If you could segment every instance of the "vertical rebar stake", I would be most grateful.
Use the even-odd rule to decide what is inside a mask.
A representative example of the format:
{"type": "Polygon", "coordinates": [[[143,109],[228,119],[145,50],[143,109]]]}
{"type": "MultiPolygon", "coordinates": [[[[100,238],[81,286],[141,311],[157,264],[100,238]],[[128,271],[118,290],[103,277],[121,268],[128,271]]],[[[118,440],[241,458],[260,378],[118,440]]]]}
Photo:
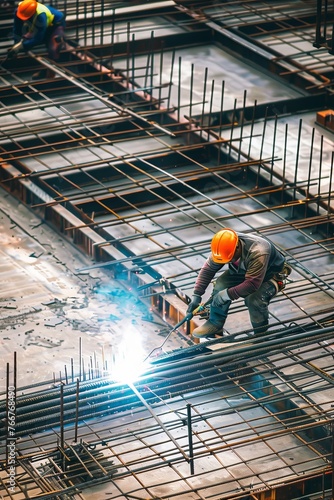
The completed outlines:
{"type": "MultiPolygon", "coordinates": [[[[315,132],[315,128],[313,127],[312,131],[311,144],[310,148],[309,165],[307,179],[307,185],[306,198],[309,198],[310,194],[310,188],[312,172],[313,151],[314,141],[315,132]]],[[[306,219],[307,215],[308,205],[309,204],[305,203],[305,209],[304,216],[306,219]]]]}
{"type": "Polygon", "coordinates": [[[75,420],[75,429],[74,440],[75,444],[77,442],[78,434],[78,425],[79,407],[79,380],[77,377],[76,384],[76,401],[75,420]]]}
{"type": "Polygon", "coordinates": [[[213,102],[215,86],[215,80],[212,80],[211,88],[210,103],[209,111],[208,124],[208,136],[210,136],[211,130],[210,131],[211,123],[211,119],[213,106],[213,102]]]}
{"type": "Polygon", "coordinates": [[[151,41],[150,54],[150,62],[151,66],[149,78],[150,78],[149,87],[150,85],[150,92],[149,90],[150,98],[149,100],[152,104],[153,95],[154,77],[153,79],[154,73],[154,31],[151,32],[151,36],[150,43],[151,41]]]}
{"type": "Polygon", "coordinates": [[[172,54],[170,72],[170,83],[168,91],[168,93],[167,108],[170,109],[171,91],[172,90],[173,78],[174,65],[175,57],[175,49],[173,49],[172,54]]]}
{"type": "MultiPolygon", "coordinates": [[[[161,106],[162,90],[162,80],[163,70],[164,52],[164,47],[162,43],[162,45],[160,57],[160,62],[159,81],[159,89],[158,100],[159,106],[161,106]]],[[[162,119],[163,120],[164,120],[163,116],[162,119]]],[[[164,121],[161,122],[164,123],[164,121]]],[[[170,83],[169,84],[170,86],[170,83]]]]}
{"type": "MultiPolygon", "coordinates": [[[[76,24],[76,39],[78,42],[79,38],[79,24],[78,22],[74,24],[76,24]]],[[[79,7],[79,0],[76,0],[75,12],[78,14],[76,15],[80,14],[79,7]]]]}
{"type": "Polygon", "coordinates": [[[275,117],[274,126],[273,138],[272,147],[272,154],[270,172],[270,184],[272,184],[273,180],[274,170],[275,152],[276,143],[277,127],[277,120],[278,118],[276,113],[275,117]]]}
{"type": "Polygon", "coordinates": [[[190,468],[190,472],[193,476],[194,472],[193,443],[192,436],[192,432],[191,411],[191,405],[187,403],[187,419],[188,435],[189,449],[189,453],[190,461],[189,459],[190,468]]]}
{"type": "MultiPolygon", "coordinates": [[[[299,122],[298,137],[297,144],[296,157],[295,168],[295,172],[293,184],[293,194],[294,200],[296,197],[297,188],[298,174],[299,158],[301,141],[302,129],[302,119],[300,119],[299,122]]],[[[291,217],[294,218],[295,216],[295,208],[293,205],[292,210],[291,217]]]]}
{"type": "Polygon", "coordinates": [[[321,30],[322,12],[322,0],[317,0],[317,6],[316,25],[316,37],[315,44],[320,47],[320,45],[322,42],[321,30]]]}
{"type": "Polygon", "coordinates": [[[244,90],[243,101],[243,107],[241,115],[239,122],[240,128],[240,136],[239,143],[240,145],[238,149],[238,161],[240,162],[241,153],[242,149],[243,135],[244,125],[245,115],[245,111],[247,99],[247,90],[244,90]]]}
{"type": "Polygon", "coordinates": [[[208,75],[208,69],[206,66],[204,76],[203,92],[202,97],[202,103],[201,120],[200,127],[201,125],[200,137],[202,138],[203,133],[204,119],[205,110],[206,98],[207,83],[208,75]]]}
{"type": "Polygon", "coordinates": [[[178,62],[179,62],[178,67],[178,87],[177,106],[177,120],[179,124],[180,122],[180,116],[181,98],[181,81],[182,77],[181,68],[181,64],[182,60],[181,57],[179,57],[178,62]]]}
{"type": "MultiPolygon", "coordinates": [[[[333,195],[332,190],[333,169],[334,163],[334,153],[332,152],[331,158],[331,162],[329,180],[328,200],[328,203],[327,214],[329,218],[331,214],[330,206],[331,208],[331,200],[333,195]]],[[[329,221],[327,221],[327,229],[326,233],[327,239],[331,234],[331,229],[329,221]]]]}
{"type": "Polygon", "coordinates": [[[82,365],[82,339],[80,336],[79,341],[79,378],[81,381],[82,365]]]}
{"type": "Polygon", "coordinates": [[[93,362],[92,357],[90,354],[89,369],[89,377],[90,379],[94,379],[94,375],[93,362]]]}
{"type": "Polygon", "coordinates": [[[286,124],[285,127],[284,149],[283,152],[283,163],[282,182],[282,186],[281,203],[283,203],[285,198],[284,196],[285,188],[285,184],[286,180],[285,176],[286,168],[287,150],[288,144],[288,124],[286,124]]]}
{"type": "Polygon", "coordinates": [[[326,42],[327,36],[327,23],[329,22],[329,18],[327,17],[328,11],[328,0],[324,0],[324,18],[323,35],[323,41],[326,42]]]}
{"type": "MultiPolygon", "coordinates": [[[[92,24],[91,28],[92,30],[92,47],[96,46],[95,45],[95,37],[96,27],[95,10],[96,12],[95,5],[95,1],[93,0],[91,4],[90,12],[92,13],[92,24]]],[[[100,24],[103,24],[103,20],[102,23],[100,24]]]]}
{"type": "MultiPolygon", "coordinates": [[[[224,102],[224,95],[225,85],[225,81],[222,81],[221,92],[220,112],[219,115],[219,131],[218,133],[219,139],[222,139],[222,130],[223,122],[224,102]]],[[[218,160],[217,164],[220,165],[221,161],[221,147],[219,147],[218,150],[218,160]]]]}
{"type": "MultiPolygon", "coordinates": [[[[135,34],[132,34],[131,45],[130,44],[131,50],[131,72],[132,74],[131,79],[131,83],[133,88],[135,87],[135,83],[136,79],[135,74],[135,49],[136,43],[135,34]]],[[[130,98],[131,97],[127,98],[130,99],[130,98]]]]}
{"type": "Polygon", "coordinates": [[[250,160],[251,156],[252,141],[254,129],[255,122],[257,109],[257,99],[256,101],[255,99],[253,108],[252,119],[250,128],[249,139],[249,143],[248,154],[247,159],[250,160]]]}
{"type": "Polygon", "coordinates": [[[65,462],[65,457],[63,452],[64,448],[64,386],[62,382],[60,384],[60,443],[62,459],[62,469],[65,473],[65,467],[66,463],[65,462]]]}
{"type": "Polygon", "coordinates": [[[268,107],[266,107],[265,112],[264,120],[263,125],[263,129],[261,143],[260,154],[259,158],[260,160],[257,175],[256,183],[256,187],[258,187],[259,186],[260,172],[262,165],[263,150],[264,146],[266,131],[267,125],[268,107]]]}
{"type": "Polygon", "coordinates": [[[131,35],[131,26],[130,22],[127,22],[127,33],[126,52],[126,88],[129,89],[130,75],[130,49],[131,45],[130,41],[131,35]]]}
{"type": "Polygon", "coordinates": [[[325,136],[321,135],[320,149],[319,156],[319,175],[318,194],[317,192],[318,195],[317,200],[318,198],[317,209],[317,215],[319,215],[320,211],[320,202],[321,198],[320,196],[321,190],[322,170],[323,150],[324,137],[325,136]]]}
{"type": "MultiPolygon", "coordinates": [[[[102,48],[104,36],[104,23],[102,18],[102,21],[100,25],[100,45],[102,48]]],[[[105,9],[104,0],[101,0],[101,4],[100,8],[102,13],[103,13],[105,9]]]]}
{"type": "Polygon", "coordinates": [[[87,5],[85,2],[84,7],[84,43],[87,47],[87,36],[88,30],[87,13],[87,5]]]}
{"type": "Polygon", "coordinates": [[[234,100],[234,104],[233,111],[231,121],[231,127],[229,145],[229,155],[231,156],[233,140],[233,134],[235,125],[237,118],[236,112],[237,110],[237,99],[234,100]]]}
{"type": "Polygon", "coordinates": [[[191,71],[190,86],[190,90],[189,109],[189,117],[191,120],[192,116],[193,96],[193,92],[194,76],[194,65],[192,62],[191,67],[191,71]]]}

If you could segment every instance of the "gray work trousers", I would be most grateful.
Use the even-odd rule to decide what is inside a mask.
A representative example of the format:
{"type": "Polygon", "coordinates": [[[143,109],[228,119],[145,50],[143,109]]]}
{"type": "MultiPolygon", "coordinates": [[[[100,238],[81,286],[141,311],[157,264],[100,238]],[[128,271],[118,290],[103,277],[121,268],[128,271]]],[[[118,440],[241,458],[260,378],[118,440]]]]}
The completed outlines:
{"type": "MultiPolygon", "coordinates": [[[[267,331],[269,323],[269,313],[268,306],[270,301],[277,293],[277,288],[273,282],[269,280],[264,282],[263,282],[259,289],[245,298],[245,304],[248,309],[251,323],[255,333],[263,333],[267,331]]],[[[220,291],[237,285],[243,282],[245,278],[245,274],[233,273],[226,271],[216,280],[212,295],[212,299],[220,291]]],[[[210,307],[210,312],[209,321],[217,325],[223,327],[227,317],[231,301],[224,303],[222,307],[210,307]]]]}

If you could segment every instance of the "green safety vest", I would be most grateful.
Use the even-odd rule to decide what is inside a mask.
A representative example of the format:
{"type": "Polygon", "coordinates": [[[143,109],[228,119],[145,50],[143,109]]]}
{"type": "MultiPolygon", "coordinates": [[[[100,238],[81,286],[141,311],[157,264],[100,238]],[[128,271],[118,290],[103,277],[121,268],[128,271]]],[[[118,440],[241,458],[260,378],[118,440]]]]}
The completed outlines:
{"type": "Polygon", "coordinates": [[[40,3],[37,3],[37,7],[36,12],[31,22],[28,21],[29,27],[29,31],[32,32],[36,29],[35,25],[39,14],[45,13],[47,18],[47,27],[49,27],[53,24],[54,16],[48,8],[44,5],[40,3]]]}

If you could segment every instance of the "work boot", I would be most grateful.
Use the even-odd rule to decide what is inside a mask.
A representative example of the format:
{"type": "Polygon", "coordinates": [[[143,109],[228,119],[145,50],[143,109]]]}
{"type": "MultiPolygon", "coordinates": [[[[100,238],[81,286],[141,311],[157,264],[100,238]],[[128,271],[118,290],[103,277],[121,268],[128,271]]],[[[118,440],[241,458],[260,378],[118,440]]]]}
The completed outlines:
{"type": "Polygon", "coordinates": [[[49,69],[47,69],[46,76],[47,79],[51,79],[55,78],[56,74],[53,70],[49,69]]]}
{"type": "Polygon", "coordinates": [[[37,72],[32,75],[32,79],[35,80],[45,79],[47,72],[47,71],[48,70],[45,69],[41,70],[37,72]]]}
{"type": "Polygon", "coordinates": [[[262,321],[264,322],[260,322],[258,323],[252,322],[253,330],[254,330],[254,334],[263,334],[267,332],[269,325],[267,320],[262,321]]]}
{"type": "Polygon", "coordinates": [[[53,79],[55,76],[56,75],[54,71],[48,68],[49,69],[44,69],[33,74],[32,77],[33,80],[48,79],[53,79]]]}
{"type": "Polygon", "coordinates": [[[219,336],[223,336],[223,327],[219,325],[217,325],[208,320],[202,325],[194,329],[192,333],[192,336],[196,338],[213,338],[217,335],[219,336]]]}

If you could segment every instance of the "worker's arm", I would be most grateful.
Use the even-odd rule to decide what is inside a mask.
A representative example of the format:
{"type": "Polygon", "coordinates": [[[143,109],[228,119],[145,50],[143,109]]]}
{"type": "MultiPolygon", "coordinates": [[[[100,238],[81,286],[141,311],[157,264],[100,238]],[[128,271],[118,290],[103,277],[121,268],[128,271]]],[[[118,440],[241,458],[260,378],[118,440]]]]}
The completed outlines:
{"type": "Polygon", "coordinates": [[[23,34],[22,38],[23,40],[23,48],[26,52],[30,50],[37,45],[44,43],[44,41],[47,29],[47,18],[45,13],[40,13],[37,17],[35,24],[35,28],[33,32],[28,32],[27,34],[23,34]]]}
{"type": "Polygon", "coordinates": [[[8,59],[15,58],[19,52],[23,49],[23,43],[21,39],[19,42],[18,42],[9,49],[8,52],[7,57],[8,59]]]}
{"type": "Polygon", "coordinates": [[[190,304],[188,306],[187,313],[191,312],[198,307],[201,302],[202,296],[205,292],[208,286],[217,272],[223,267],[221,264],[217,264],[213,262],[213,261],[210,255],[204,264],[199,273],[195,283],[193,294],[190,304]]]}
{"type": "Polygon", "coordinates": [[[202,267],[199,273],[195,283],[194,290],[194,294],[201,296],[204,294],[208,286],[216,274],[223,266],[222,264],[218,264],[213,261],[210,255],[202,267]]]}
{"type": "Polygon", "coordinates": [[[17,16],[14,16],[13,31],[13,38],[16,43],[20,41],[22,37],[23,23],[22,19],[21,21],[17,16]]]}
{"type": "Polygon", "coordinates": [[[245,278],[243,282],[233,287],[227,289],[227,293],[231,300],[235,300],[241,297],[246,297],[251,294],[258,290],[263,282],[267,270],[270,257],[270,253],[264,253],[256,251],[255,250],[249,258],[246,269],[245,278]]]}

